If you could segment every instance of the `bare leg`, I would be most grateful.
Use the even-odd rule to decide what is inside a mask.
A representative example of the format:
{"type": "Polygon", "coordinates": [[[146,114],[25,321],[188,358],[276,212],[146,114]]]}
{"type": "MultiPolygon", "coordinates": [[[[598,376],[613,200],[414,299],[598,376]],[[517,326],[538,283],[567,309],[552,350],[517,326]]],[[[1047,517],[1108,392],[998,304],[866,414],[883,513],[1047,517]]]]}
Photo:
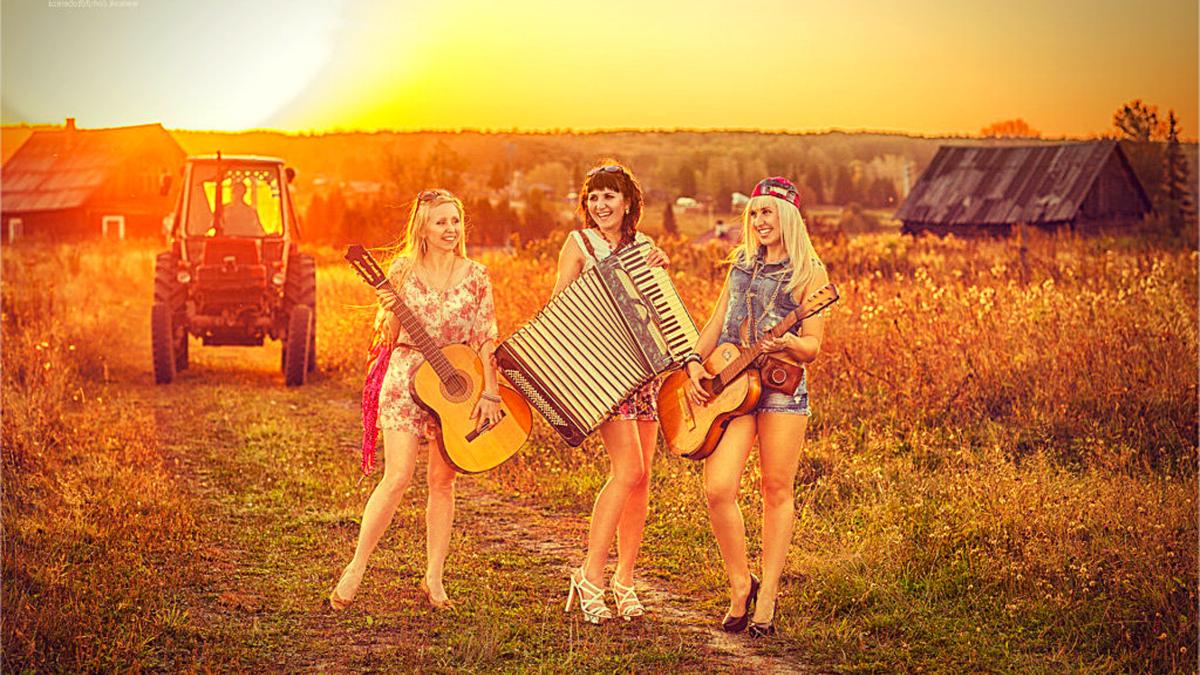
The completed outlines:
{"type": "Polygon", "coordinates": [[[418,440],[414,434],[386,429],[383,434],[385,457],[384,477],[373,491],[365,507],[354,557],[341,578],[336,589],[337,595],[345,599],[352,599],[357,591],[369,559],[383,533],[390,523],[401,499],[411,480],[415,464],[418,440]]]}
{"type": "Polygon", "coordinates": [[[456,472],[445,460],[435,444],[431,443],[429,449],[428,480],[429,493],[426,512],[426,530],[427,566],[425,577],[432,601],[438,602],[446,600],[447,596],[443,586],[443,575],[444,563],[448,553],[453,521],[455,500],[454,491],[456,472]]]}
{"type": "Polygon", "coordinates": [[[624,586],[633,586],[633,572],[640,549],[644,527],[648,512],[649,494],[649,486],[651,475],[651,468],[657,444],[658,423],[653,421],[638,421],[637,426],[639,445],[644,470],[641,480],[634,485],[621,516],[617,529],[617,540],[618,560],[614,578],[624,586]]]}
{"type": "Polygon", "coordinates": [[[755,436],[756,422],[753,415],[744,415],[733,420],[726,430],[717,448],[705,461],[705,486],[709,517],[730,584],[729,616],[743,616],[751,585],[743,517],[737,502],[741,480],[755,436]]]}
{"type": "Polygon", "coordinates": [[[610,477],[598,495],[594,505],[588,538],[587,557],[583,566],[585,579],[597,586],[603,587],[602,580],[607,557],[627,502],[636,485],[643,480],[645,469],[639,442],[637,422],[629,420],[611,420],[601,425],[599,429],[606,450],[610,458],[610,477]]]}
{"type": "Polygon", "coordinates": [[[762,546],[763,576],[758,602],[755,609],[753,621],[766,622],[773,619],[779,584],[793,535],[794,513],[794,482],[798,467],[799,455],[809,418],[805,416],[774,413],[758,414],[758,422],[763,503],[762,546]]]}

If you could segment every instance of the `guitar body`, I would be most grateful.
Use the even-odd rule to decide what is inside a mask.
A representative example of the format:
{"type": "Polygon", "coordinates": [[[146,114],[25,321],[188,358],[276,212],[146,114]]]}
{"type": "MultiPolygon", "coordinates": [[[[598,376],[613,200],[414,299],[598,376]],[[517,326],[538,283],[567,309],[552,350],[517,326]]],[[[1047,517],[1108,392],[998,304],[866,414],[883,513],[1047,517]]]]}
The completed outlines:
{"type": "MultiPolygon", "coordinates": [[[[689,378],[683,369],[674,372],[665,379],[658,396],[658,410],[660,426],[668,446],[677,455],[695,460],[703,460],[715,450],[729,422],[734,418],[753,411],[762,393],[757,369],[748,369],[702,406],[693,406],[687,396],[689,378]]],[[[718,346],[703,364],[710,374],[719,373],[740,355],[740,348],[727,342],[718,346]]]]}
{"type": "Polygon", "coordinates": [[[497,424],[477,433],[477,419],[470,417],[484,389],[482,364],[476,352],[463,344],[444,346],[441,351],[466,386],[458,386],[455,394],[443,382],[428,360],[420,366],[414,376],[412,387],[415,399],[438,419],[442,431],[438,445],[446,461],[461,473],[477,473],[494,468],[516,453],[529,437],[532,425],[532,413],[526,401],[513,389],[502,384],[499,388],[503,416],[497,424]]]}

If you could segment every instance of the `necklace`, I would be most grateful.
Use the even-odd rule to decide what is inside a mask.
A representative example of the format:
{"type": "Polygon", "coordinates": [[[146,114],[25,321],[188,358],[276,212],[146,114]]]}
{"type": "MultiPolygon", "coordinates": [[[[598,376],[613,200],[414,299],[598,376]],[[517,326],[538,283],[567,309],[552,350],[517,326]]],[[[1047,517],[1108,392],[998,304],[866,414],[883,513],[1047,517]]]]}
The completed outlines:
{"type": "Polygon", "coordinates": [[[430,290],[439,296],[438,309],[438,318],[439,324],[444,323],[445,319],[444,314],[450,281],[456,268],[458,258],[456,256],[452,261],[444,280],[440,287],[433,285],[428,268],[427,269],[423,263],[422,268],[426,283],[430,290]]]}
{"type": "Polygon", "coordinates": [[[430,289],[443,295],[448,292],[449,283],[456,268],[457,262],[457,256],[452,261],[444,280],[440,286],[433,284],[432,278],[429,270],[427,266],[424,262],[421,266],[422,272],[426,282],[430,289]]]}
{"type": "Polygon", "coordinates": [[[615,251],[621,241],[622,235],[619,230],[615,233],[616,237],[616,241],[615,243],[610,240],[608,234],[596,226],[596,232],[601,240],[606,244],[611,251],[615,251]]]}

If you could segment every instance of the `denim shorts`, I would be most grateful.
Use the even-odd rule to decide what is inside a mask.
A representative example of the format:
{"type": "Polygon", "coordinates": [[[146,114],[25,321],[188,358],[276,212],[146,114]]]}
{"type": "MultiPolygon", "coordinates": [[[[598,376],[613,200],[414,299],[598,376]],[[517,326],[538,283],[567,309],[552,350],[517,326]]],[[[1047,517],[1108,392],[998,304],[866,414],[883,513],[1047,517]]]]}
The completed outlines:
{"type": "Polygon", "coordinates": [[[790,395],[780,391],[763,386],[761,395],[755,409],[755,413],[775,413],[811,416],[807,386],[805,375],[801,380],[794,394],[790,395]]]}

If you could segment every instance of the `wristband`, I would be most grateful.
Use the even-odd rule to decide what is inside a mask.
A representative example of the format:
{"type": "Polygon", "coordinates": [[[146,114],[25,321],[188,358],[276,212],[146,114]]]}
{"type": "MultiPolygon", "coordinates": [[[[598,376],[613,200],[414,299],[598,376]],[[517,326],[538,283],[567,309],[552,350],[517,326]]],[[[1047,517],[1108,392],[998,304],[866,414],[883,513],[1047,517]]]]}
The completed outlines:
{"type": "Polygon", "coordinates": [[[488,392],[484,391],[481,393],[481,397],[485,400],[497,403],[501,403],[501,397],[497,394],[492,394],[488,392]]]}

